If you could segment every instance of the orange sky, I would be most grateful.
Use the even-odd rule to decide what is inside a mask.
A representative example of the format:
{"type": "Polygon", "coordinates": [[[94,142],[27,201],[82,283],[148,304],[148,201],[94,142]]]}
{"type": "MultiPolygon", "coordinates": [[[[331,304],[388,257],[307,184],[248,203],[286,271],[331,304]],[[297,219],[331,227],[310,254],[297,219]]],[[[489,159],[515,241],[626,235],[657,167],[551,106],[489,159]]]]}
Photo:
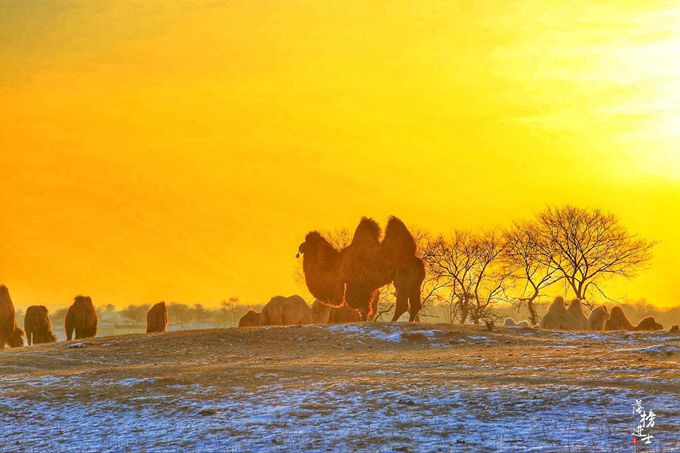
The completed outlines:
{"type": "Polygon", "coordinates": [[[680,300],[676,263],[680,252],[680,59],[680,7],[661,1],[623,1],[588,4],[541,1],[508,2],[438,1],[407,2],[287,1],[61,1],[9,0],[0,13],[0,164],[4,174],[0,199],[0,282],[7,284],[17,305],[37,303],[64,307],[77,292],[91,295],[97,304],[149,303],[161,299],[211,305],[235,295],[245,302],[262,303],[275,294],[308,293],[295,279],[297,246],[309,229],[353,228],[363,214],[382,220],[394,213],[410,225],[436,232],[505,225],[554,203],[595,206],[615,212],[631,230],[660,241],[652,267],[638,279],[610,287],[611,295],[675,306],[680,300]]]}

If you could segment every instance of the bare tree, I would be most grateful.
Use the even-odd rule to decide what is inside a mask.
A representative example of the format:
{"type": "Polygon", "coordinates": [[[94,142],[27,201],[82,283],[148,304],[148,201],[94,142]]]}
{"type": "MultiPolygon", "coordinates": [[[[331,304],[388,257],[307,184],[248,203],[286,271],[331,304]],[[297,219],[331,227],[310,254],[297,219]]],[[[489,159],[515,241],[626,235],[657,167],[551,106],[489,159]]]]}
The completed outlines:
{"type": "Polygon", "coordinates": [[[507,291],[512,282],[512,271],[500,259],[506,247],[506,242],[503,234],[496,232],[488,232],[478,237],[478,267],[476,273],[476,281],[472,293],[473,297],[470,314],[472,321],[477,325],[481,319],[492,318],[492,308],[496,303],[508,300],[507,291]]]}
{"type": "Polygon", "coordinates": [[[538,234],[537,243],[540,248],[539,258],[542,264],[556,269],[559,276],[567,282],[577,298],[584,300],[594,290],[607,297],[601,285],[608,277],[620,276],[627,278],[633,277],[651,258],[655,242],[648,241],[628,232],[619,222],[615,215],[596,209],[585,209],[572,206],[566,206],[558,208],[549,208],[536,217],[538,234]]]}
{"type": "Polygon", "coordinates": [[[558,268],[554,266],[551,260],[541,260],[541,247],[539,243],[542,237],[536,224],[526,222],[524,223],[517,223],[506,234],[506,245],[504,253],[504,259],[509,271],[513,271],[515,280],[524,283],[520,285],[521,291],[515,299],[518,303],[518,310],[524,302],[527,306],[532,324],[536,324],[539,320],[534,303],[541,295],[542,290],[561,279],[563,275],[558,272],[558,268]]]}
{"type": "Polygon", "coordinates": [[[332,231],[328,231],[323,234],[333,246],[337,249],[342,249],[350,245],[352,238],[352,234],[349,229],[344,228],[340,228],[332,231]]]}
{"type": "Polygon", "coordinates": [[[226,300],[221,301],[220,306],[216,311],[215,309],[214,317],[217,322],[220,326],[229,325],[235,325],[237,322],[237,309],[240,302],[238,297],[233,296],[226,300]]]}
{"type": "MultiPolygon", "coordinates": [[[[436,259],[437,255],[437,241],[432,239],[430,235],[419,231],[415,236],[418,247],[418,255],[423,261],[426,273],[422,286],[421,301],[424,310],[435,303],[441,301],[445,300],[445,291],[447,287],[447,281],[436,269],[437,263],[436,259]]],[[[426,310],[424,315],[427,315],[426,310]]]]}
{"type": "Polygon", "coordinates": [[[445,284],[451,292],[449,299],[460,319],[460,323],[465,323],[468,317],[477,325],[481,319],[490,317],[492,306],[496,303],[507,299],[506,292],[507,286],[511,281],[512,274],[499,258],[505,249],[505,241],[502,235],[496,232],[492,231],[481,234],[457,231],[449,241],[441,237],[433,247],[432,269],[445,284]]]}

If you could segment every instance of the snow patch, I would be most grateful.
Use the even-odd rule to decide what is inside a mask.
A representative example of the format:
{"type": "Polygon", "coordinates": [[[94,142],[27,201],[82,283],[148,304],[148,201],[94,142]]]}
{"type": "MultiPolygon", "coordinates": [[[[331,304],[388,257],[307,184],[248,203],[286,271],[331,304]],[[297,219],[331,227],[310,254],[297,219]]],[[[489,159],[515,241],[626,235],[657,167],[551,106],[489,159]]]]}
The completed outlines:
{"type": "Polygon", "coordinates": [[[614,351],[621,352],[628,352],[645,354],[660,355],[672,355],[678,353],[680,349],[679,347],[661,344],[650,346],[642,348],[635,348],[617,349],[614,351]]]}
{"type": "Polygon", "coordinates": [[[599,388],[547,384],[528,389],[525,385],[483,385],[479,383],[410,381],[407,377],[387,387],[375,382],[352,382],[343,377],[339,380],[313,382],[301,389],[295,389],[273,382],[250,391],[232,389],[208,399],[160,392],[149,395],[142,404],[127,404],[119,400],[98,400],[87,405],[58,401],[10,397],[0,399],[5,445],[18,445],[27,450],[89,451],[93,450],[172,451],[244,450],[249,451],[287,450],[396,451],[408,450],[431,451],[524,451],[532,449],[546,451],[592,451],[594,445],[606,451],[615,450],[625,441],[636,420],[631,413],[632,402],[642,397],[644,405],[654,409],[663,421],[653,433],[667,451],[674,451],[680,443],[672,434],[680,422],[680,415],[672,409],[678,405],[677,394],[660,392],[649,395],[623,389],[599,388]],[[320,425],[334,428],[320,430],[320,425]]]}
{"type": "Polygon", "coordinates": [[[392,343],[396,343],[421,339],[431,342],[435,342],[438,336],[446,335],[447,332],[440,330],[410,330],[396,325],[375,327],[369,324],[346,324],[342,325],[333,325],[326,328],[330,331],[356,335],[359,339],[369,339],[392,343]]]}
{"type": "Polygon", "coordinates": [[[355,333],[365,332],[365,329],[362,329],[360,325],[356,324],[339,324],[335,325],[327,326],[327,330],[334,332],[355,333]]]}
{"type": "Polygon", "coordinates": [[[126,387],[130,387],[141,384],[148,383],[154,383],[158,382],[158,378],[127,378],[129,379],[124,379],[117,382],[118,385],[126,387]]]}
{"type": "Polygon", "coordinates": [[[485,342],[486,343],[498,343],[498,341],[494,339],[490,338],[486,336],[468,335],[468,337],[467,337],[469,340],[485,342]]]}

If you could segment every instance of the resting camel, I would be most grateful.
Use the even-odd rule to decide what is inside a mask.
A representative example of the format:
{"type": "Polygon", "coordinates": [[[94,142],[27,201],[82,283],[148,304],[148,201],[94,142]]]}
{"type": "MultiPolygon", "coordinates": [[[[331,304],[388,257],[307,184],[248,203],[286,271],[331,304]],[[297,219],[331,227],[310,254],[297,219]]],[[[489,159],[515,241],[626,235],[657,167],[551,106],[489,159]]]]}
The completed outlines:
{"type": "Polygon", "coordinates": [[[297,295],[288,297],[278,296],[274,297],[264,306],[260,315],[260,325],[264,326],[287,325],[312,324],[312,313],[310,308],[303,298],[297,295]]]}
{"type": "Polygon", "coordinates": [[[334,324],[360,322],[361,320],[361,314],[356,310],[352,309],[345,305],[338,307],[333,307],[323,303],[318,300],[315,300],[311,307],[312,313],[312,319],[315,324],[334,324]]]}
{"type": "Polygon", "coordinates": [[[628,320],[622,310],[619,306],[615,306],[611,309],[609,317],[605,323],[604,329],[609,331],[614,330],[627,330],[629,331],[634,330],[634,326],[628,320]]]}
{"type": "Polygon", "coordinates": [[[604,325],[609,316],[606,306],[600,305],[591,311],[588,319],[590,330],[599,331],[604,330],[604,325]]]}
{"type": "Polygon", "coordinates": [[[362,321],[361,313],[357,310],[350,308],[346,305],[339,307],[333,307],[331,310],[330,315],[328,320],[328,324],[334,324],[353,323],[362,321]]]}
{"type": "Polygon", "coordinates": [[[297,295],[288,297],[280,296],[275,296],[265,305],[260,313],[250,310],[239,320],[239,327],[263,326],[294,325],[310,324],[313,322],[312,311],[303,298],[297,295]]]}
{"type": "Polygon", "coordinates": [[[6,343],[11,348],[23,346],[23,338],[24,332],[16,325],[15,309],[8,290],[6,286],[0,284],[0,349],[4,349],[6,343]]]}
{"type": "Polygon", "coordinates": [[[569,312],[565,306],[564,299],[559,295],[550,305],[547,312],[542,319],[540,325],[541,328],[550,329],[575,330],[579,327],[579,323],[574,315],[570,312],[569,312]]]}
{"type": "Polygon", "coordinates": [[[239,320],[239,327],[252,327],[260,325],[260,313],[256,312],[251,309],[239,320]]]}
{"type": "Polygon", "coordinates": [[[313,323],[318,324],[328,324],[331,312],[334,307],[332,307],[323,303],[317,299],[315,299],[311,306],[312,318],[313,323]]]}
{"type": "Polygon", "coordinates": [[[298,257],[303,255],[303,269],[307,286],[312,295],[321,302],[336,307],[345,305],[360,311],[362,321],[368,321],[376,309],[378,290],[389,283],[394,283],[397,295],[395,311],[392,321],[395,322],[405,312],[409,312],[409,321],[415,321],[421,306],[421,288],[425,275],[423,262],[416,255],[416,242],[404,224],[395,217],[390,217],[382,241],[380,228],[375,220],[363,217],[356,229],[351,244],[338,251],[317,231],[309,232],[298,250],[298,257]]]}
{"type": "Polygon", "coordinates": [[[75,331],[75,339],[87,338],[96,336],[97,330],[97,316],[91,298],[87,296],[80,295],[75,297],[74,302],[68,309],[65,320],[65,328],[67,340],[71,340],[75,331]]]}
{"type": "Polygon", "coordinates": [[[531,326],[530,322],[528,320],[524,320],[517,322],[512,318],[506,318],[504,321],[504,326],[507,327],[515,327],[530,328],[531,326]]]}
{"type": "Polygon", "coordinates": [[[573,315],[575,322],[574,326],[574,330],[590,330],[590,324],[583,311],[581,303],[579,299],[573,299],[567,308],[568,312],[573,315]]]}
{"type": "Polygon", "coordinates": [[[609,317],[605,323],[605,330],[615,330],[638,331],[653,331],[662,330],[663,326],[656,322],[655,318],[650,316],[643,319],[636,325],[632,325],[626,317],[619,305],[612,308],[612,309],[609,317]]]}
{"type": "Polygon", "coordinates": [[[157,303],[148,311],[147,316],[147,333],[160,333],[165,332],[166,328],[168,324],[168,315],[166,305],[164,301],[157,303]]]}
{"type": "Polygon", "coordinates": [[[35,344],[39,344],[56,342],[56,337],[52,331],[51,323],[48,314],[48,310],[45,306],[39,305],[41,306],[31,306],[27,308],[24,320],[24,328],[28,345],[35,344]]]}
{"type": "Polygon", "coordinates": [[[643,319],[634,327],[634,331],[657,331],[663,329],[663,325],[656,322],[655,318],[650,316],[643,319]]]}

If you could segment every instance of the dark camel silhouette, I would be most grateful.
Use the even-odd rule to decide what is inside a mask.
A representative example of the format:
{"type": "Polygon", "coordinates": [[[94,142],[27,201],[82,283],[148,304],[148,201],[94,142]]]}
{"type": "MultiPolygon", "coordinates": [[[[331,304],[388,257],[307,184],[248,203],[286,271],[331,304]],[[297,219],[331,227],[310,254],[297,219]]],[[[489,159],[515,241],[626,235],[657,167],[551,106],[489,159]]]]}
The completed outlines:
{"type": "Polygon", "coordinates": [[[167,310],[165,302],[159,302],[154,305],[147,313],[147,333],[156,333],[165,332],[166,328],[168,324],[168,317],[167,310]]]}
{"type": "Polygon", "coordinates": [[[6,343],[11,348],[23,346],[23,338],[24,332],[16,325],[15,309],[8,290],[6,286],[0,284],[0,349],[4,349],[6,343]]]}
{"type": "Polygon", "coordinates": [[[350,245],[340,250],[335,249],[319,232],[313,231],[307,234],[305,241],[299,247],[298,256],[303,255],[303,269],[307,286],[314,297],[323,303],[335,307],[340,307],[345,304],[350,308],[359,310],[363,321],[369,321],[376,308],[379,289],[390,283],[394,283],[397,295],[395,311],[392,321],[396,321],[404,312],[409,311],[411,323],[415,320],[421,308],[421,288],[425,275],[423,262],[416,255],[416,244],[414,238],[403,223],[395,217],[390,217],[382,241],[380,227],[374,220],[363,217],[357,227],[350,245]]]}
{"type": "Polygon", "coordinates": [[[51,323],[49,319],[47,307],[41,305],[39,306],[31,306],[27,308],[24,320],[24,328],[28,345],[35,344],[39,344],[56,342],[56,337],[52,331],[51,323]]]}
{"type": "Polygon", "coordinates": [[[615,330],[638,331],[649,331],[662,330],[663,326],[655,321],[654,317],[647,317],[643,319],[635,326],[628,320],[623,311],[619,306],[616,306],[611,309],[609,317],[604,325],[604,330],[615,330]]]}
{"type": "Polygon", "coordinates": [[[69,308],[65,320],[65,328],[67,340],[71,340],[75,331],[75,339],[87,338],[96,336],[97,328],[97,316],[91,298],[86,296],[76,296],[73,303],[69,308]]]}
{"type": "Polygon", "coordinates": [[[604,330],[627,330],[629,331],[634,330],[634,326],[629,322],[622,309],[618,306],[614,306],[610,311],[609,318],[605,322],[604,326],[604,330]]]}
{"type": "Polygon", "coordinates": [[[605,305],[601,305],[592,310],[588,318],[590,330],[600,331],[604,329],[604,325],[606,321],[609,317],[609,313],[605,305]]]}
{"type": "Polygon", "coordinates": [[[643,319],[634,327],[634,331],[652,331],[663,330],[663,325],[656,322],[655,318],[650,316],[643,319]]]}

